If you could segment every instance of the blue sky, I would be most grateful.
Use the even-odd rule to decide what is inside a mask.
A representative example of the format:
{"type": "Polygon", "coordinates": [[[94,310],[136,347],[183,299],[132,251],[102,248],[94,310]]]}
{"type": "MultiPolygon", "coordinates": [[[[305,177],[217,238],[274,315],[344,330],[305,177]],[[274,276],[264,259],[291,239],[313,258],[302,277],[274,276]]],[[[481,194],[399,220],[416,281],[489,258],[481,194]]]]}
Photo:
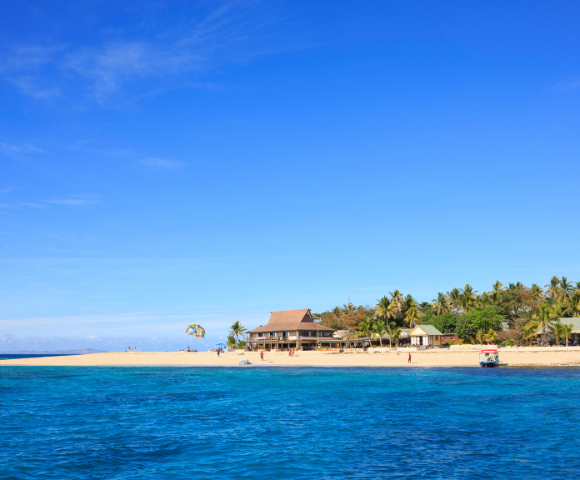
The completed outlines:
{"type": "Polygon", "coordinates": [[[318,312],[346,302],[367,305],[396,288],[423,301],[468,282],[481,292],[496,281],[547,284],[552,274],[580,281],[578,206],[580,106],[580,13],[575,2],[423,2],[275,1],[42,2],[3,1],[0,25],[0,350],[90,348],[113,350],[136,344],[145,350],[172,350],[189,345],[205,348],[224,338],[230,324],[237,319],[250,328],[266,323],[270,311],[306,307],[318,312]],[[209,334],[205,341],[187,341],[184,328],[191,322],[203,324],[209,334]]]}

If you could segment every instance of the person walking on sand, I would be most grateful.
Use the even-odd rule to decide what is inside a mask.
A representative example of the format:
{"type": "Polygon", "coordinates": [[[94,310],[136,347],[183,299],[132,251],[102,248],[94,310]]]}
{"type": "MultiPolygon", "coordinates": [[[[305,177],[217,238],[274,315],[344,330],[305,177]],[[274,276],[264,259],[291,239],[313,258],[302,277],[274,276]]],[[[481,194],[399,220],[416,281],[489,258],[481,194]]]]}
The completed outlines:
{"type": "Polygon", "coordinates": [[[412,363],[411,362],[412,356],[411,358],[411,353],[409,353],[408,360],[408,364],[412,363]]]}
{"type": "Polygon", "coordinates": [[[219,358],[220,354],[220,348],[218,348],[217,351],[217,355],[219,358]]]}
{"type": "Polygon", "coordinates": [[[262,350],[260,353],[261,360],[263,361],[264,357],[264,354],[262,350]]]}

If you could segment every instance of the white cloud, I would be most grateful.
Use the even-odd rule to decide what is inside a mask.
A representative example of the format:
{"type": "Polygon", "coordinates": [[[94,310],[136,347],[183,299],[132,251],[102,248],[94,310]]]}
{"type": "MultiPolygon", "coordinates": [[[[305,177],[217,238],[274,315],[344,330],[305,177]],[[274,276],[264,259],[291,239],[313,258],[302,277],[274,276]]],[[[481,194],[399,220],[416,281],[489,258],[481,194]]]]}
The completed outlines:
{"type": "Polygon", "coordinates": [[[8,155],[15,156],[43,153],[43,154],[48,153],[47,151],[34,145],[28,143],[10,144],[4,143],[0,143],[0,152],[8,155]]]}
{"type": "Polygon", "coordinates": [[[39,86],[34,79],[28,76],[21,76],[19,77],[15,77],[11,79],[11,82],[25,94],[32,97],[36,99],[46,99],[60,95],[60,89],[55,87],[50,88],[39,86]]]}
{"type": "Polygon", "coordinates": [[[74,45],[32,45],[18,46],[0,60],[0,71],[25,94],[38,99],[45,99],[54,97],[71,88],[80,88],[83,94],[102,102],[129,84],[133,85],[145,79],[155,80],[155,84],[150,84],[140,89],[140,96],[152,91],[163,91],[174,88],[195,87],[200,85],[195,80],[200,76],[225,64],[243,64],[256,57],[275,54],[306,47],[292,38],[284,38],[280,26],[289,19],[275,3],[249,1],[245,2],[231,1],[216,3],[217,7],[203,18],[189,23],[186,19],[163,31],[157,31],[154,36],[145,31],[138,37],[120,39],[117,31],[114,38],[80,48],[74,45]]]}
{"type": "Polygon", "coordinates": [[[175,169],[180,168],[186,165],[184,162],[169,159],[157,158],[148,158],[140,161],[139,163],[144,166],[156,169],[175,169]]]}
{"type": "MultiPolygon", "coordinates": [[[[94,195],[71,195],[66,198],[51,199],[45,200],[41,200],[42,202],[56,205],[73,206],[84,206],[93,205],[98,203],[99,197],[94,195]]],[[[28,205],[31,206],[37,206],[35,205],[28,205]]]]}

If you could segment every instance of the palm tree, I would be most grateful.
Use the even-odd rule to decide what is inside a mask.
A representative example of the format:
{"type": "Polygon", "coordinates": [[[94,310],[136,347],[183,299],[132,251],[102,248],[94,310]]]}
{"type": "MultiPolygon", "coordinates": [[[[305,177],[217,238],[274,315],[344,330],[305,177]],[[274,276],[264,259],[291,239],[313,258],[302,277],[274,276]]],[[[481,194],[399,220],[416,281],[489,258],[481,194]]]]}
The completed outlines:
{"type": "Polygon", "coordinates": [[[572,282],[568,282],[566,277],[562,277],[560,281],[560,290],[561,300],[566,300],[570,295],[574,289],[573,284],[572,282]]]}
{"type": "Polygon", "coordinates": [[[484,308],[489,305],[491,304],[491,299],[488,295],[487,292],[483,292],[479,297],[477,297],[474,303],[477,307],[484,308]]]}
{"type": "Polygon", "coordinates": [[[395,309],[400,313],[401,313],[401,305],[403,296],[401,292],[397,290],[394,290],[394,292],[388,292],[391,296],[391,300],[394,305],[395,309]]]}
{"type": "Polygon", "coordinates": [[[410,326],[410,328],[413,328],[415,324],[419,319],[420,314],[417,306],[414,305],[409,307],[406,311],[406,315],[404,319],[410,326]]]}
{"type": "Polygon", "coordinates": [[[560,343],[560,338],[564,336],[564,328],[563,330],[564,325],[558,321],[554,323],[553,328],[553,334],[556,338],[556,344],[559,345],[560,343]]]}
{"type": "Polygon", "coordinates": [[[355,309],[354,305],[350,302],[346,303],[348,304],[343,305],[343,310],[348,313],[350,313],[355,309]]]}
{"type": "Polygon", "coordinates": [[[375,309],[377,313],[377,316],[381,317],[387,321],[391,318],[395,317],[396,306],[388,297],[384,296],[382,299],[378,300],[377,299],[378,303],[375,309]]]}
{"type": "Polygon", "coordinates": [[[461,306],[461,293],[459,289],[455,288],[452,290],[447,294],[449,301],[450,304],[453,309],[458,310],[461,306]]]}
{"type": "Polygon", "coordinates": [[[493,286],[493,292],[497,294],[499,294],[501,291],[503,286],[504,286],[498,279],[493,286]]]}
{"type": "Polygon", "coordinates": [[[572,335],[572,330],[575,326],[572,324],[563,324],[562,327],[562,334],[565,338],[565,343],[567,347],[568,345],[568,340],[572,335]]]}
{"type": "Polygon", "coordinates": [[[482,330],[477,330],[475,337],[475,338],[478,343],[478,344],[483,345],[485,342],[485,335],[482,330]]]}
{"type": "Polygon", "coordinates": [[[492,344],[496,344],[496,343],[498,340],[497,334],[491,327],[488,332],[484,337],[485,341],[489,342],[492,344]]]}
{"type": "Polygon", "coordinates": [[[408,294],[404,297],[404,298],[401,303],[401,314],[406,316],[406,312],[412,307],[419,309],[419,305],[412,295],[408,294]]]}
{"type": "Polygon", "coordinates": [[[361,335],[364,336],[368,337],[369,341],[369,345],[372,345],[371,338],[372,335],[375,330],[373,319],[370,317],[366,317],[366,318],[360,321],[358,325],[358,330],[361,335]]]}
{"type": "Polygon", "coordinates": [[[390,346],[392,349],[392,341],[395,340],[398,342],[399,337],[402,331],[402,327],[397,326],[396,322],[390,322],[387,326],[387,333],[389,336],[390,346]]]}
{"type": "Polygon", "coordinates": [[[542,289],[536,284],[532,284],[532,286],[530,290],[533,298],[535,299],[533,300],[539,301],[544,300],[544,293],[542,289]]]}
{"type": "Polygon", "coordinates": [[[544,336],[544,341],[546,341],[546,328],[549,324],[554,323],[557,316],[549,306],[544,304],[539,307],[538,313],[532,316],[532,320],[528,322],[525,326],[525,330],[530,330],[534,329],[534,332],[537,332],[538,327],[542,329],[542,333],[544,336]]]}
{"type": "Polygon", "coordinates": [[[426,314],[431,308],[431,304],[428,302],[424,301],[419,304],[419,308],[421,313],[426,314]]]}
{"type": "Polygon", "coordinates": [[[384,321],[382,320],[377,320],[379,321],[374,322],[374,332],[378,335],[380,343],[381,348],[382,346],[382,336],[386,333],[386,329],[387,327],[384,321]]]}
{"type": "Polygon", "coordinates": [[[460,301],[459,303],[465,312],[469,312],[473,306],[474,300],[477,296],[476,293],[470,285],[466,284],[464,289],[461,290],[460,301]]]}
{"type": "Polygon", "coordinates": [[[245,331],[246,333],[246,328],[242,326],[240,322],[236,321],[230,328],[229,336],[230,335],[235,336],[236,340],[236,343],[238,343],[239,337],[241,334],[242,336],[245,331]]]}
{"type": "Polygon", "coordinates": [[[558,277],[554,276],[553,276],[550,282],[550,284],[545,286],[546,290],[546,295],[548,295],[555,299],[560,295],[559,290],[559,281],[558,277]]]}
{"type": "Polygon", "coordinates": [[[439,292],[438,294],[438,298],[432,300],[432,306],[438,316],[449,312],[450,308],[448,301],[448,299],[443,293],[439,292]]]}
{"type": "Polygon", "coordinates": [[[580,291],[576,290],[571,293],[569,298],[567,299],[563,309],[564,313],[571,315],[573,317],[580,317],[580,291]]]}

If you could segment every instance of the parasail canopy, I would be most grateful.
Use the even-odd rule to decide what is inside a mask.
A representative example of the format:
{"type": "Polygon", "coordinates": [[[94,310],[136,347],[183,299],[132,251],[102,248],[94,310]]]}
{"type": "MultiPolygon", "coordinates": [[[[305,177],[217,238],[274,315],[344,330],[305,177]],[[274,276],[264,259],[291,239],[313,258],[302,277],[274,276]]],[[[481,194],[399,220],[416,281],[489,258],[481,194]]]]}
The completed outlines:
{"type": "Polygon", "coordinates": [[[188,326],[186,331],[188,335],[191,335],[197,337],[205,337],[205,331],[203,327],[197,324],[192,324],[188,326]]]}

